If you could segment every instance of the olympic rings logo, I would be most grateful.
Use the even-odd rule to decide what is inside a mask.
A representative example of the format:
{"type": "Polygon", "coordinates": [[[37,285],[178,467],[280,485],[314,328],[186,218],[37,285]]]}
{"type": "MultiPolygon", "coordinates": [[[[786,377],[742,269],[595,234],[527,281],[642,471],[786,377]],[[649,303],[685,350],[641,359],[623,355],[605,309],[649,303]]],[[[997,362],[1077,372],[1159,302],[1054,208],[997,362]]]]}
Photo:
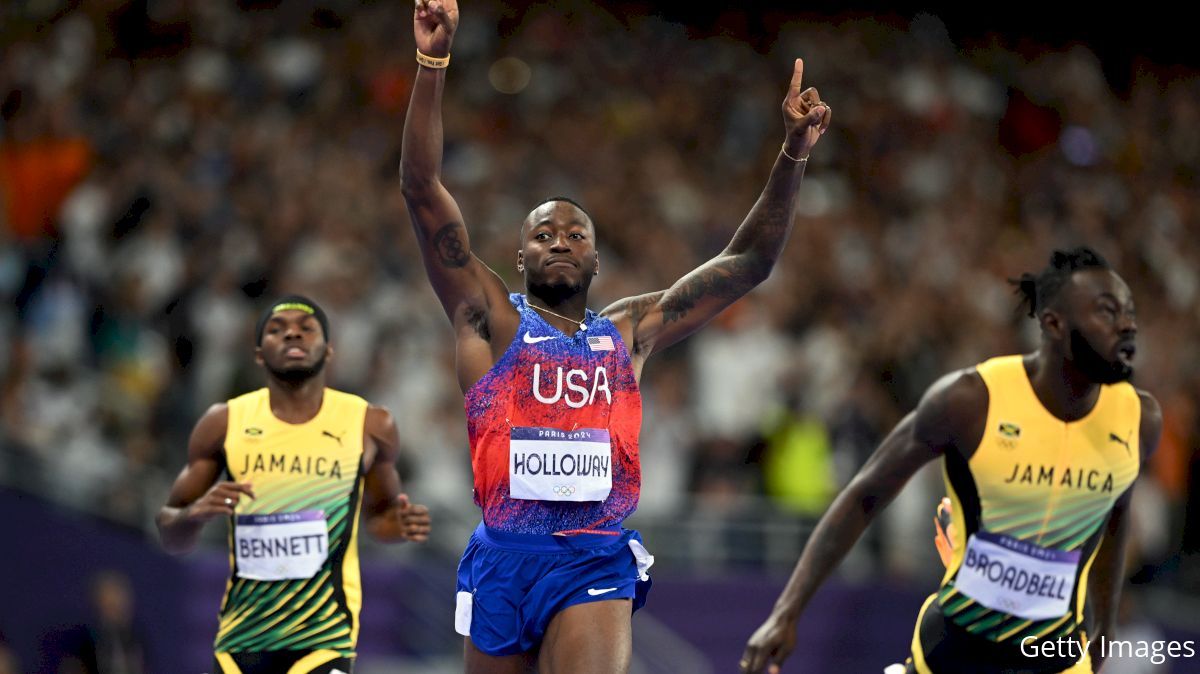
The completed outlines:
{"type": "Polygon", "coordinates": [[[552,488],[553,493],[558,496],[572,496],[576,491],[576,487],[573,485],[557,485],[552,488]]]}

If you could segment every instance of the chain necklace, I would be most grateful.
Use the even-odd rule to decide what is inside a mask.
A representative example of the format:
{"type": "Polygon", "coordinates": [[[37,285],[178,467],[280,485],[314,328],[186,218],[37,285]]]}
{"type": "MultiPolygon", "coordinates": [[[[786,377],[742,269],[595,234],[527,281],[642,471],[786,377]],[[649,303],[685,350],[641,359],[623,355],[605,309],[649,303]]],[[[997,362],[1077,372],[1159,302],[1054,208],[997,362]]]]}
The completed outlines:
{"type": "MultiPolygon", "coordinates": [[[[587,328],[583,321],[576,320],[551,311],[551,310],[528,303],[528,306],[534,309],[570,322],[576,324],[580,331],[586,331],[587,328]]],[[[586,317],[586,311],[585,313],[585,319],[586,317]]]]}

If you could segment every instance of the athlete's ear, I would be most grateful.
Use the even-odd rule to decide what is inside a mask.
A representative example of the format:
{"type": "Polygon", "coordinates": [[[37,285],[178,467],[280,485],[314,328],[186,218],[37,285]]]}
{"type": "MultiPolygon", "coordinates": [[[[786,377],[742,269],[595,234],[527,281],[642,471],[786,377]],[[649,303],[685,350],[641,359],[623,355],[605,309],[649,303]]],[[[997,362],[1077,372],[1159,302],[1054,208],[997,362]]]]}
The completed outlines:
{"type": "Polygon", "coordinates": [[[518,273],[524,273],[523,250],[517,250],[517,269],[518,273]]]}
{"type": "Polygon", "coordinates": [[[1062,316],[1052,309],[1045,309],[1040,313],[1039,320],[1043,333],[1047,335],[1052,341],[1059,341],[1066,335],[1066,327],[1064,322],[1062,316]]]}
{"type": "Polygon", "coordinates": [[[265,366],[265,362],[262,353],[261,346],[255,346],[254,359],[256,364],[261,367],[265,366]]]}
{"type": "Polygon", "coordinates": [[[335,352],[332,346],[327,343],[326,348],[325,357],[327,362],[334,358],[335,352]]]}
{"type": "Polygon", "coordinates": [[[596,250],[594,253],[594,268],[593,275],[598,275],[600,270],[599,254],[596,250]]]}

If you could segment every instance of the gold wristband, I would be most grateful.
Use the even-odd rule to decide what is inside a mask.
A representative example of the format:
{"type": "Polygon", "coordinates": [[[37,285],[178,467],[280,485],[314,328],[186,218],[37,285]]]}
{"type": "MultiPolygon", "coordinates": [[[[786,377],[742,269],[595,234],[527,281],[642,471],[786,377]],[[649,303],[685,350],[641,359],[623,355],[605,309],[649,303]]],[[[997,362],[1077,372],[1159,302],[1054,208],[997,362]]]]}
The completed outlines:
{"type": "Polygon", "coordinates": [[[450,60],[450,56],[440,57],[435,57],[424,54],[418,49],[416,52],[416,61],[422,66],[434,69],[443,69],[448,67],[450,60]]]}
{"type": "Polygon", "coordinates": [[[806,163],[810,157],[807,156],[799,158],[793,157],[786,151],[786,140],[781,146],[781,150],[782,154],[790,160],[797,163],[806,163]]]}

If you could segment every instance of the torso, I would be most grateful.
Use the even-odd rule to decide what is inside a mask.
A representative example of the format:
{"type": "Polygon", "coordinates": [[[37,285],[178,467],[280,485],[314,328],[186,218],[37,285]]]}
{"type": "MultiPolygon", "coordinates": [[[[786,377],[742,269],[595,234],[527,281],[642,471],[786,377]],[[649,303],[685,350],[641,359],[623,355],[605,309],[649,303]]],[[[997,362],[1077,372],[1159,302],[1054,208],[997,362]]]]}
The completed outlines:
{"type": "Polygon", "coordinates": [[[474,475],[475,497],[488,527],[517,533],[546,534],[618,526],[636,507],[640,486],[638,441],[641,419],[641,399],[630,357],[620,333],[609,319],[589,311],[581,331],[568,336],[547,323],[535,310],[529,308],[523,295],[514,294],[509,298],[520,317],[514,338],[497,362],[466,392],[465,401],[474,475]]]}
{"type": "Polygon", "coordinates": [[[320,410],[309,422],[286,424],[272,413],[267,388],[230,400],[224,450],[229,479],[252,484],[257,497],[239,502],[230,535],[231,576],[222,605],[215,649],[219,652],[328,649],[349,655],[354,654],[361,597],[357,551],[357,535],[363,483],[364,449],[364,423],[368,406],[362,398],[326,388],[320,410]]]}
{"type": "Polygon", "coordinates": [[[988,410],[982,437],[973,452],[946,456],[944,464],[947,487],[953,499],[955,521],[964,523],[954,541],[954,553],[937,598],[944,615],[959,626],[997,643],[1018,643],[1025,638],[1052,639],[1075,634],[1084,620],[1087,575],[1113,504],[1136,480],[1140,462],[1139,433],[1141,406],[1137,392],[1128,382],[1102,387],[1093,409],[1077,421],[1065,422],[1051,415],[1037,399],[1020,356],[991,359],[976,368],[988,390],[988,410]]]}

